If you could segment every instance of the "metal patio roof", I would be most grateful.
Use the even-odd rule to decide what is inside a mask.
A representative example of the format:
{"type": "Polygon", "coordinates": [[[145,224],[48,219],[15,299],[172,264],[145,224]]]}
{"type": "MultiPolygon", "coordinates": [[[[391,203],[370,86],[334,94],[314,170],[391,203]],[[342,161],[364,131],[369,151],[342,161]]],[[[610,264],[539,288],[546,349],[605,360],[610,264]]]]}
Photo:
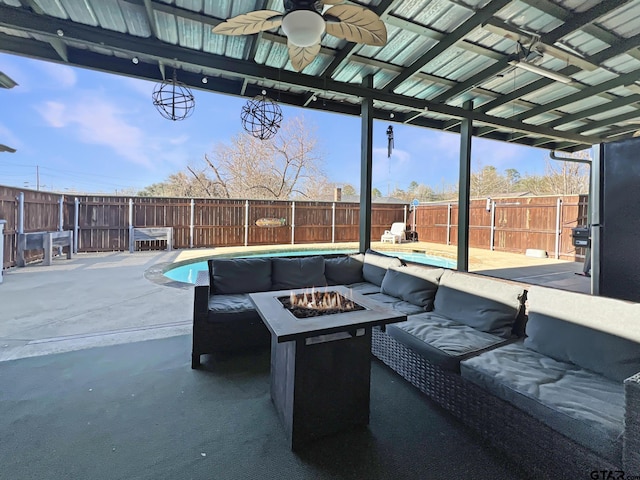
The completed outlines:
{"type": "Polygon", "coordinates": [[[179,80],[196,89],[252,97],[266,89],[270,97],[287,104],[360,116],[361,98],[374,98],[375,118],[449,131],[460,131],[460,118],[472,118],[474,136],[569,152],[632,136],[640,127],[640,0],[379,0],[348,2],[373,9],[387,25],[388,41],[383,48],[355,44],[325,34],[319,56],[299,74],[288,62],[286,39],[280,30],[236,38],[214,34],[210,29],[228,17],[258,9],[283,10],[282,0],[0,0],[0,51],[151,80],[168,79],[175,68],[179,80]],[[518,45],[533,47],[531,63],[566,77],[564,83],[512,65],[518,57],[518,45]],[[362,80],[372,74],[374,88],[364,88],[362,80]]]}

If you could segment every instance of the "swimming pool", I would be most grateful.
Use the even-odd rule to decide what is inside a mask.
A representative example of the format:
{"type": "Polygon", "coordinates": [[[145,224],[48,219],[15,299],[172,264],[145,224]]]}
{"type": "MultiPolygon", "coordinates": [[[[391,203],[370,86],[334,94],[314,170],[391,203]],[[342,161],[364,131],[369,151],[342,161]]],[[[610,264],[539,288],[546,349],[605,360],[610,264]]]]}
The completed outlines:
{"type": "MultiPolygon", "coordinates": [[[[179,266],[166,271],[163,275],[172,280],[187,283],[195,283],[197,278],[198,271],[204,270],[208,270],[207,260],[201,260],[179,266]]],[[[450,259],[439,257],[418,252],[402,252],[382,251],[379,252],[387,255],[396,256],[406,261],[448,268],[455,268],[456,262],[450,259]]],[[[316,255],[339,254],[349,254],[358,253],[353,250],[300,250],[297,251],[267,252],[252,254],[234,256],[234,258],[269,257],[316,255]]]]}

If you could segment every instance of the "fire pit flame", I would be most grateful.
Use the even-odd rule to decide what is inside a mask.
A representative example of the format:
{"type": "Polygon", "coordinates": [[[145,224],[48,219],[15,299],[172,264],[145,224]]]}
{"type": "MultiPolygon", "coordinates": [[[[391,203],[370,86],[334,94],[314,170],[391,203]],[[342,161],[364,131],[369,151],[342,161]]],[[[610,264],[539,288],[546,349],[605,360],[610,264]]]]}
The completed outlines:
{"type": "Polygon", "coordinates": [[[296,294],[292,291],[289,298],[291,306],[295,307],[319,310],[341,310],[346,311],[353,310],[355,305],[353,300],[347,299],[336,292],[316,292],[315,290],[311,290],[311,292],[305,292],[301,294],[296,294]]]}
{"type": "Polygon", "coordinates": [[[317,291],[313,290],[300,293],[290,292],[289,297],[279,297],[280,302],[293,313],[297,318],[304,318],[312,316],[341,313],[349,312],[357,310],[361,310],[364,308],[358,304],[352,299],[348,298],[337,292],[333,291],[317,291]]]}

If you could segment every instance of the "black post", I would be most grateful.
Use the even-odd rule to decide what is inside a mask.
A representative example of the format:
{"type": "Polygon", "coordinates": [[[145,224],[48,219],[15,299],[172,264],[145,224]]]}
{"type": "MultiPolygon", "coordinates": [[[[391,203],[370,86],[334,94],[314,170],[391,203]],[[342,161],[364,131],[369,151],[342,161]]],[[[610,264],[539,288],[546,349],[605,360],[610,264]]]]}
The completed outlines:
{"type": "MultiPolygon", "coordinates": [[[[470,195],[471,155],[471,148],[473,128],[473,122],[471,117],[462,118],[460,134],[459,185],[458,226],[457,265],[457,271],[468,271],[469,265],[469,217],[470,195]]],[[[473,110],[473,100],[468,100],[463,104],[463,108],[470,111],[473,110]]]]}
{"type": "MultiPolygon", "coordinates": [[[[371,242],[372,183],[372,147],[373,125],[373,97],[369,96],[362,99],[361,110],[362,125],[361,132],[361,172],[360,191],[359,248],[360,252],[364,252],[370,248],[371,242]]],[[[373,89],[373,75],[367,75],[363,80],[362,84],[364,88],[373,89]]]]}

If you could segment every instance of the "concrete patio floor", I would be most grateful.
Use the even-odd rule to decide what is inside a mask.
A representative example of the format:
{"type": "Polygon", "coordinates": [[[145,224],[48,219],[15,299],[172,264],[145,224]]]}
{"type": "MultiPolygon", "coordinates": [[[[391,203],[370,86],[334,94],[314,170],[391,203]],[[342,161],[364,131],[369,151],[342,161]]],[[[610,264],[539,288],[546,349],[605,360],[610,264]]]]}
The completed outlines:
{"type": "MultiPolygon", "coordinates": [[[[219,254],[247,253],[244,247],[226,248],[185,250],[169,252],[137,252],[133,254],[123,252],[79,254],[72,259],[56,258],[51,266],[36,264],[5,271],[4,281],[0,286],[0,361],[77,350],[85,348],[191,334],[193,286],[167,280],[161,273],[168,264],[219,254]]],[[[533,284],[539,284],[588,293],[591,279],[574,274],[582,271],[582,264],[578,263],[477,249],[470,250],[470,271],[533,284]]],[[[381,250],[416,250],[455,259],[455,247],[418,242],[398,245],[376,243],[371,247],[381,250]]],[[[307,248],[357,248],[357,244],[312,245],[307,248]]],[[[265,247],[261,250],[291,249],[290,245],[265,247]]]]}

